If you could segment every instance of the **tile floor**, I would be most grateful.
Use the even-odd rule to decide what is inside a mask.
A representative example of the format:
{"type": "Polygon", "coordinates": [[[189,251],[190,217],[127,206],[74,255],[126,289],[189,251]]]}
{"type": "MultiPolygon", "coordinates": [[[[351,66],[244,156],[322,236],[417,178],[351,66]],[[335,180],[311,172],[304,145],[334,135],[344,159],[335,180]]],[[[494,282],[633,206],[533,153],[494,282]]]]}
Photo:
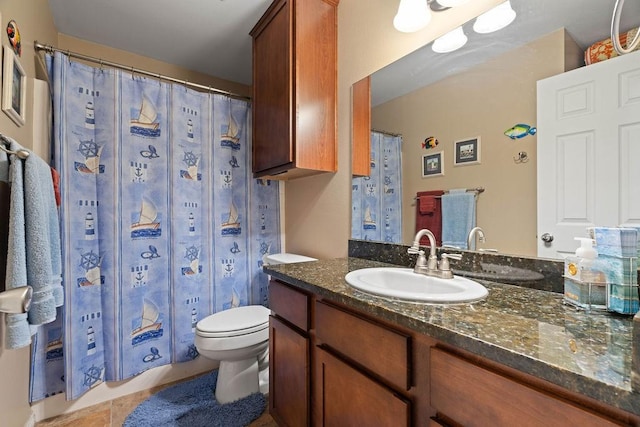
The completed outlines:
{"type": "MultiPolygon", "coordinates": [[[[36,427],[120,427],[130,412],[134,410],[138,404],[154,393],[176,383],[174,382],[139,392],[130,394],[125,396],[68,414],[55,417],[36,423],[36,427]]],[[[268,413],[268,404],[264,412],[259,418],[249,425],[251,427],[278,427],[273,419],[268,413]]]]}

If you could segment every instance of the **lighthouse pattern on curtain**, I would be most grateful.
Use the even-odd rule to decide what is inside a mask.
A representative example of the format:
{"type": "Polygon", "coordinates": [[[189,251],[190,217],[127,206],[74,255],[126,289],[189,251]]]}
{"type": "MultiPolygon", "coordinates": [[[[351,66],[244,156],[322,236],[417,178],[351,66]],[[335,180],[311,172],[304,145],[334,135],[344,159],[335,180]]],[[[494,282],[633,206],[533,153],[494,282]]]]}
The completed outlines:
{"type": "Polygon", "coordinates": [[[65,320],[39,329],[32,354],[31,402],[66,390],[68,399],[74,399],[103,382],[128,378],[153,367],[198,358],[194,343],[196,321],[216,312],[236,306],[267,303],[267,277],[261,271],[263,253],[280,251],[279,183],[250,178],[250,104],[246,101],[189,90],[183,87],[112,70],[101,70],[74,62],[60,54],[47,60],[54,83],[56,168],[61,172],[62,198],[61,210],[64,262],[65,320]]]}
{"type": "Polygon", "coordinates": [[[378,132],[372,131],[371,135],[370,176],[352,178],[352,238],[356,239],[397,243],[402,243],[402,210],[401,206],[402,196],[402,182],[401,153],[402,137],[389,135],[378,132]]]}

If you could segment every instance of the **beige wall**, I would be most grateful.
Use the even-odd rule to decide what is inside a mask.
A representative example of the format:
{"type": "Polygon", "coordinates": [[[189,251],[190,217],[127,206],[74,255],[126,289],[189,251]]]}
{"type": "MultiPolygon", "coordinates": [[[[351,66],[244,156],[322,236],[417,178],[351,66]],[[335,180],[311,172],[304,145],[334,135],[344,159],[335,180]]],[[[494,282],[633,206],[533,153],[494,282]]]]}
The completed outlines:
{"type": "MultiPolygon", "coordinates": [[[[182,80],[227,91],[245,96],[251,96],[251,86],[229,81],[186,69],[175,65],[159,61],[132,53],[93,43],[76,38],[60,33],[58,36],[58,48],[68,50],[96,58],[102,59],[148,71],[176,78],[182,80]]],[[[204,55],[210,54],[205,51],[204,55]]]]}
{"type": "Polygon", "coordinates": [[[567,62],[574,65],[581,56],[579,50],[570,49],[575,44],[564,30],[560,29],[531,43],[502,55],[474,68],[378,106],[372,110],[372,128],[403,134],[403,242],[410,243],[415,235],[415,196],[417,191],[483,187],[486,191],[477,198],[477,224],[483,228],[488,242],[479,247],[498,249],[502,253],[536,256],[536,135],[512,140],[502,133],[517,123],[536,126],[536,81],[565,71],[567,62]],[[454,167],[454,141],[479,137],[481,142],[481,164],[454,167]],[[422,178],[422,155],[443,152],[444,175],[422,178]],[[435,136],[440,144],[426,151],[421,144],[427,136],[435,136]],[[530,160],[525,163],[515,163],[513,159],[522,151],[526,152],[530,160]],[[571,61],[565,61],[567,51],[572,54],[571,61]]]}
{"type": "MultiPolygon", "coordinates": [[[[33,91],[33,84],[32,80],[35,76],[42,78],[42,71],[38,64],[33,47],[33,40],[56,44],[57,34],[49,9],[47,0],[0,0],[0,12],[2,16],[0,28],[0,38],[2,45],[9,45],[5,30],[7,22],[13,18],[17,23],[21,34],[22,54],[19,60],[28,77],[27,86],[26,124],[20,128],[4,113],[0,111],[0,132],[15,139],[28,148],[32,148],[33,124],[31,98],[33,91]]],[[[28,401],[29,357],[29,348],[13,350],[6,350],[0,345],[0,404],[1,424],[9,426],[19,426],[29,422],[31,418],[31,412],[28,401]]],[[[4,331],[0,326],[0,338],[4,343],[4,331]]],[[[0,324],[4,325],[4,315],[0,314],[0,324]]]]}
{"type": "Polygon", "coordinates": [[[393,28],[392,23],[399,1],[381,0],[340,0],[338,11],[338,173],[328,175],[319,175],[286,182],[285,221],[286,250],[319,258],[330,258],[346,256],[348,240],[350,236],[350,184],[351,145],[350,88],[353,83],[425,44],[501,2],[501,0],[477,0],[457,9],[433,14],[433,19],[427,28],[412,34],[400,33],[393,28]]]}

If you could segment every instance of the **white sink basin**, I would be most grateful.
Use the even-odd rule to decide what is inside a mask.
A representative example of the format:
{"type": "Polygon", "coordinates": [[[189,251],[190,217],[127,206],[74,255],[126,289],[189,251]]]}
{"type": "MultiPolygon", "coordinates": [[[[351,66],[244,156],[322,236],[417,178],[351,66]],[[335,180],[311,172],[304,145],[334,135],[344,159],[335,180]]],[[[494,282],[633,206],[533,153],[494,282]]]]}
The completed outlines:
{"type": "Polygon", "coordinates": [[[466,303],[480,300],[488,295],[488,290],[482,285],[472,280],[462,277],[456,276],[452,279],[443,279],[414,273],[412,269],[404,268],[382,267],[384,268],[366,268],[353,271],[344,276],[347,283],[353,287],[362,291],[380,296],[412,301],[443,304],[466,303]]]}

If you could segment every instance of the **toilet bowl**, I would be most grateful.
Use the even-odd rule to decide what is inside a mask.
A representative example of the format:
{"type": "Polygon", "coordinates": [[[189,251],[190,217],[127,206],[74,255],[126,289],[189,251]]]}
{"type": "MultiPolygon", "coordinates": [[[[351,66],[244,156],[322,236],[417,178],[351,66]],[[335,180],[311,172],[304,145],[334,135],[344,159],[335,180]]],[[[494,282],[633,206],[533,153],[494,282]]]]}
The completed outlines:
{"type": "MultiPolygon", "coordinates": [[[[252,305],[233,308],[210,315],[196,323],[195,345],[201,356],[220,362],[215,393],[216,400],[221,404],[232,402],[259,391],[264,394],[268,393],[269,357],[269,309],[260,305],[252,305]]],[[[294,254],[283,253],[267,255],[262,260],[267,264],[277,264],[308,261],[314,261],[316,259],[294,254]]]]}
{"type": "Polygon", "coordinates": [[[199,353],[206,358],[220,361],[215,394],[216,400],[222,404],[237,400],[259,391],[266,393],[268,389],[268,383],[261,385],[259,380],[262,373],[266,373],[268,381],[268,367],[269,309],[258,305],[250,305],[231,309],[216,313],[199,321],[196,326],[195,345],[199,353]]]}

